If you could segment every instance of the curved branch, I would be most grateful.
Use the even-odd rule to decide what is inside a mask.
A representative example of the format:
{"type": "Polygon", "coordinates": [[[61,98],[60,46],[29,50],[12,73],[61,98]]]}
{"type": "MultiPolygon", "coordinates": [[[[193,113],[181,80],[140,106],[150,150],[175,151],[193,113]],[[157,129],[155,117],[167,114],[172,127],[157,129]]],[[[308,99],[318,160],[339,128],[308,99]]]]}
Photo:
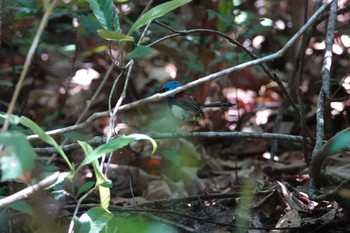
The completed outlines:
{"type": "Polygon", "coordinates": [[[6,207],[7,206],[20,200],[23,200],[27,198],[36,192],[41,190],[55,183],[59,177],[60,176],[60,172],[56,172],[34,185],[26,188],[18,192],[4,198],[0,199],[0,208],[6,207]]]}
{"type": "MultiPolygon", "coordinates": [[[[306,24],[287,42],[283,48],[272,54],[266,56],[262,58],[255,59],[251,61],[240,64],[236,66],[225,69],[215,73],[210,74],[192,82],[186,84],[182,86],[171,91],[159,94],[155,94],[149,97],[127,104],[120,106],[119,112],[128,110],[145,104],[158,101],[164,99],[169,96],[186,90],[194,87],[206,82],[217,79],[230,73],[273,60],[282,56],[297,40],[315,21],[322,13],[334,0],[327,0],[327,2],[320,7],[310,18],[306,24]]],[[[46,133],[50,135],[55,135],[69,132],[89,126],[94,120],[100,117],[110,116],[106,110],[105,112],[101,112],[95,113],[90,117],[85,122],[77,125],[55,130],[49,131],[46,133]]],[[[36,135],[30,135],[27,139],[35,139],[39,137],[36,135]]]]}

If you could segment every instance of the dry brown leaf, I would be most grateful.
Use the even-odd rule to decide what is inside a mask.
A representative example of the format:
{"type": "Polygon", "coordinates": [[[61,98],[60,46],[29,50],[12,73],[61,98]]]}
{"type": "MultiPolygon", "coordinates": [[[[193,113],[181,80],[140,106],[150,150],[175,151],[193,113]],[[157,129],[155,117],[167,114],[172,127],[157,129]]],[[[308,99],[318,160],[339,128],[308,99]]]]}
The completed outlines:
{"type": "MultiPolygon", "coordinates": [[[[301,226],[301,218],[297,210],[293,209],[291,209],[279,219],[275,227],[278,228],[286,228],[290,227],[292,228],[301,226]]],[[[285,230],[271,230],[270,233],[284,233],[291,232],[291,230],[287,230],[287,229],[285,230]]]]}

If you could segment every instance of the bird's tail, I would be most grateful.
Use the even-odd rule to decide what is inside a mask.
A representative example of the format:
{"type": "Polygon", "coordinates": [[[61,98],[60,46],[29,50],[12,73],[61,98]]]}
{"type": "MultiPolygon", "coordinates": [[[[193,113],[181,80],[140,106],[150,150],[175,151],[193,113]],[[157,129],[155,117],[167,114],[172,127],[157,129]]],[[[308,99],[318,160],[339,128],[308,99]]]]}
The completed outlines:
{"type": "Polygon", "coordinates": [[[224,103],[218,103],[202,104],[201,107],[204,108],[209,108],[213,107],[224,108],[229,108],[235,106],[235,104],[233,103],[228,102],[224,103]]]}

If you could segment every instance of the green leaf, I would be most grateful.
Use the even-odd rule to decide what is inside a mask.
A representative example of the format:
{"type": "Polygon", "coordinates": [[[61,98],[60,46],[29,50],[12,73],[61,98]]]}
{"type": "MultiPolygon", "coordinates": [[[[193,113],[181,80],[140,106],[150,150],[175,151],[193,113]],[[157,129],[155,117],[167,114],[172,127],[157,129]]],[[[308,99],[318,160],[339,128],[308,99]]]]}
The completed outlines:
{"type": "Polygon", "coordinates": [[[128,33],[128,35],[129,35],[137,29],[147,24],[153,20],[160,17],[173,10],[192,1],[193,0],[173,0],[168,2],[158,5],[151,9],[143,15],[133,24],[128,33]]]}
{"type": "Polygon", "coordinates": [[[331,139],[328,151],[329,155],[331,155],[335,153],[338,153],[342,151],[349,151],[350,149],[350,128],[348,128],[338,133],[331,139]]]}
{"type": "MultiPolygon", "coordinates": [[[[110,202],[110,192],[111,182],[110,182],[106,180],[98,163],[97,159],[96,159],[92,161],[93,167],[95,174],[96,180],[96,185],[98,189],[100,198],[101,207],[107,210],[110,202]],[[109,186],[105,184],[110,184],[109,186]]],[[[85,153],[87,156],[92,153],[93,153],[93,151],[92,147],[88,144],[84,142],[80,141],[78,141],[78,142],[83,149],[85,153]]]]}
{"type": "Polygon", "coordinates": [[[114,31],[120,31],[119,18],[114,4],[112,0],[88,0],[88,1],[93,12],[97,19],[100,23],[104,29],[114,31]]]}
{"type": "Polygon", "coordinates": [[[95,207],[90,209],[85,213],[77,220],[76,221],[74,232],[81,233],[90,233],[101,232],[102,230],[114,216],[111,213],[104,209],[100,207],[95,207]]]}
{"type": "Polygon", "coordinates": [[[213,10],[209,9],[207,10],[209,19],[211,19],[215,17],[215,16],[221,21],[218,23],[224,24],[225,29],[228,26],[232,25],[232,16],[228,14],[221,14],[213,10]]]}
{"type": "Polygon", "coordinates": [[[87,156],[82,162],[77,169],[77,171],[87,164],[92,163],[97,181],[96,184],[99,191],[101,206],[107,210],[109,205],[110,199],[110,192],[111,182],[107,180],[102,173],[100,166],[99,167],[97,159],[106,154],[115,150],[123,147],[136,140],[141,140],[145,139],[151,141],[152,145],[153,145],[153,149],[152,153],[154,153],[156,148],[156,142],[151,138],[145,135],[139,134],[133,134],[126,136],[121,136],[115,139],[114,139],[107,143],[99,146],[93,150],[90,145],[84,142],[78,141],[87,156]]]}
{"type": "Polygon", "coordinates": [[[15,179],[22,175],[26,172],[30,171],[34,166],[34,162],[36,155],[31,145],[27,140],[25,135],[21,133],[17,132],[4,132],[0,134],[0,144],[5,145],[5,150],[0,152],[0,158],[1,172],[2,176],[1,179],[2,181],[11,180],[15,179]]]}
{"type": "MultiPolygon", "coordinates": [[[[9,120],[10,124],[15,125],[19,124],[20,120],[20,118],[18,116],[14,115],[10,115],[10,116],[9,120]]],[[[0,118],[3,118],[1,119],[0,119],[0,123],[1,125],[4,121],[4,120],[7,116],[7,114],[2,112],[0,112],[0,118]]]]}
{"type": "Polygon", "coordinates": [[[128,54],[127,57],[128,59],[135,58],[141,58],[151,54],[152,52],[151,48],[148,46],[139,46],[137,47],[128,54]]]}
{"type": "Polygon", "coordinates": [[[95,186],[95,182],[91,181],[89,181],[85,183],[78,189],[76,196],[78,196],[83,193],[89,190],[95,186]]]}
{"type": "Polygon", "coordinates": [[[97,30],[98,35],[106,40],[112,40],[120,42],[128,41],[133,42],[135,41],[133,37],[117,32],[112,31],[108,30],[100,29],[101,30],[97,30]]]}
{"type": "Polygon", "coordinates": [[[70,162],[68,158],[62,149],[52,137],[48,135],[34,122],[28,118],[24,116],[21,116],[20,119],[20,123],[25,126],[29,128],[33,131],[33,133],[37,134],[41,140],[53,146],[59,153],[66,162],[68,165],[71,171],[73,171],[73,166],[70,162]]]}
{"type": "Polygon", "coordinates": [[[121,136],[117,138],[113,139],[109,142],[105,144],[99,146],[92,151],[82,162],[78,168],[78,170],[83,166],[88,164],[99,158],[105,154],[109,153],[113,151],[121,148],[136,140],[148,140],[152,143],[153,147],[153,152],[151,153],[154,153],[156,149],[156,143],[153,139],[146,135],[140,134],[130,134],[132,135],[125,136],[121,136]]]}
{"type": "Polygon", "coordinates": [[[110,192],[110,188],[106,187],[102,185],[100,185],[98,186],[100,201],[102,209],[103,208],[107,210],[108,210],[108,209],[110,202],[110,196],[111,198],[110,192]]]}

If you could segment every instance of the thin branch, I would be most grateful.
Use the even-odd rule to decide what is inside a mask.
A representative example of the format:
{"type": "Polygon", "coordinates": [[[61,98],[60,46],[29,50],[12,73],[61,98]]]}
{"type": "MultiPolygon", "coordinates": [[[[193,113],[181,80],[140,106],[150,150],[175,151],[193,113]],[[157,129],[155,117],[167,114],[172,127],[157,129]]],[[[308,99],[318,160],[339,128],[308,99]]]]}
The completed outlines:
{"type": "MultiPolygon", "coordinates": [[[[308,193],[315,193],[316,187],[322,187],[326,186],[330,182],[331,176],[324,174],[324,167],[327,157],[333,154],[338,153],[344,151],[349,151],[349,147],[346,141],[342,140],[350,134],[350,128],[347,128],[339,132],[335,135],[325,143],[323,144],[319,150],[317,150],[317,154],[313,156],[309,167],[310,181],[310,185],[312,185],[308,187],[308,193]],[[334,145],[337,142],[344,142],[337,145],[336,149],[334,149],[334,145]]],[[[315,196],[315,194],[312,195],[315,196]]]]}
{"type": "MultiPolygon", "coordinates": [[[[289,141],[299,143],[303,143],[303,137],[301,136],[283,134],[273,133],[264,133],[242,132],[186,132],[182,133],[162,133],[146,134],[155,139],[161,139],[186,138],[256,138],[268,140],[278,140],[289,141]]],[[[107,139],[108,138],[104,137],[97,136],[90,139],[85,142],[93,146],[97,146],[106,143],[107,139]]],[[[53,147],[48,147],[44,148],[34,148],[35,152],[40,153],[45,153],[49,154],[51,153],[55,153],[58,151],[53,147]]],[[[78,143],[73,143],[66,145],[62,146],[62,150],[66,151],[70,151],[81,148],[78,143]]],[[[312,140],[307,140],[307,143],[312,144],[312,140]]]]}
{"type": "Polygon", "coordinates": [[[322,85],[318,99],[317,105],[316,118],[317,119],[316,124],[316,141],[312,155],[312,157],[316,156],[322,145],[324,136],[324,110],[326,102],[329,97],[330,87],[330,72],[332,61],[332,48],[334,37],[334,33],[336,22],[337,3],[335,0],[331,5],[327,28],[326,39],[326,45],[323,64],[321,72],[322,76],[322,85]]]}
{"type": "MultiPolygon", "coordinates": [[[[87,143],[92,146],[97,146],[106,143],[106,137],[96,136],[86,141],[86,143],[87,143]]],[[[56,148],[52,147],[48,147],[44,148],[34,148],[34,150],[36,153],[40,153],[45,154],[43,153],[50,154],[57,153],[57,152],[56,148]]],[[[72,144],[62,145],[61,147],[63,151],[67,152],[79,149],[81,149],[81,146],[78,144],[80,143],[70,143],[72,144]]]]}
{"type": "Polygon", "coordinates": [[[56,172],[34,185],[26,188],[18,192],[4,198],[0,199],[0,209],[5,207],[20,200],[22,200],[26,199],[32,195],[36,192],[42,190],[47,187],[55,183],[59,177],[60,176],[60,172],[56,172]]]}
{"type": "MultiPolygon", "coordinates": [[[[301,87],[303,80],[303,75],[305,60],[305,53],[310,37],[309,37],[307,32],[305,32],[302,37],[301,40],[301,44],[299,52],[299,56],[297,56],[298,61],[297,63],[296,76],[295,74],[296,80],[296,93],[299,106],[300,123],[301,133],[303,136],[303,153],[304,159],[307,165],[311,164],[310,163],[310,157],[312,156],[308,156],[306,131],[309,131],[307,125],[306,126],[304,102],[302,96],[302,87],[301,87]]],[[[304,0],[304,23],[307,22],[308,18],[308,0],[304,0]]]]}
{"type": "MultiPolygon", "coordinates": [[[[138,107],[147,103],[155,102],[164,99],[169,96],[186,90],[194,87],[206,82],[217,79],[221,77],[236,71],[240,70],[259,64],[270,61],[282,56],[296,41],[315,21],[325,10],[334,0],[328,0],[325,4],[320,7],[310,18],[306,24],[287,42],[283,48],[274,53],[261,58],[246,62],[236,66],[228,68],[218,72],[211,74],[170,91],[163,93],[158,93],[149,97],[127,104],[120,106],[119,112],[129,110],[138,107]]],[[[108,111],[103,112],[99,112],[95,113],[90,117],[85,122],[78,125],[68,127],[54,130],[46,132],[50,135],[55,135],[65,133],[84,128],[92,124],[93,121],[98,118],[101,117],[109,116],[108,111]]],[[[30,135],[27,139],[35,139],[39,137],[36,135],[30,135]]]]}
{"type": "MultiPolygon", "coordinates": [[[[128,70],[127,71],[126,77],[124,85],[123,90],[115,106],[113,111],[110,114],[109,125],[109,129],[107,137],[107,143],[111,138],[115,129],[114,124],[117,113],[124,99],[125,99],[129,81],[130,79],[132,68],[133,70],[134,60],[132,59],[128,62],[127,66],[128,70]]],[[[148,30],[151,23],[151,20],[146,26],[144,29],[142,34],[138,41],[137,45],[138,47],[141,43],[143,38],[148,30]]],[[[101,159],[100,168],[103,169],[104,164],[106,156],[107,155],[103,155],[101,159]]],[[[113,152],[110,152],[108,158],[108,165],[110,164],[112,158],[113,152]]],[[[105,170],[105,175],[107,175],[108,169],[109,166],[107,166],[105,170]]]]}
{"type": "Polygon", "coordinates": [[[115,92],[116,87],[120,79],[124,73],[124,67],[115,79],[112,86],[111,90],[109,94],[108,103],[108,111],[111,112],[112,112],[112,103],[113,95],[115,92]]]}
{"type": "Polygon", "coordinates": [[[7,131],[8,127],[9,127],[9,120],[12,113],[13,113],[16,102],[19,95],[25,78],[29,70],[29,68],[32,62],[34,55],[39,43],[40,39],[45,27],[46,27],[50,15],[56,6],[57,0],[53,0],[50,4],[45,7],[45,12],[39,26],[33,41],[29,50],[19,79],[16,85],[16,87],[9,106],[5,120],[3,126],[1,130],[2,132],[7,131]]]}
{"type": "MultiPolygon", "coordinates": [[[[285,134],[271,133],[263,133],[243,132],[189,132],[185,133],[165,133],[151,134],[147,134],[151,137],[155,139],[160,139],[183,138],[260,138],[268,140],[272,140],[273,139],[291,141],[298,142],[302,142],[303,139],[302,136],[289,135],[285,134]]],[[[311,143],[311,141],[308,142],[311,143]]]]}
{"type": "MultiPolygon", "coordinates": [[[[252,59],[257,59],[257,57],[241,44],[237,41],[229,36],[221,32],[215,30],[209,29],[199,29],[183,30],[179,31],[172,28],[158,21],[154,21],[157,23],[167,28],[173,32],[174,32],[174,34],[163,37],[149,44],[150,47],[165,40],[173,37],[182,36],[195,33],[210,33],[218,35],[224,38],[234,45],[235,46],[239,48],[249,55],[252,59]]],[[[272,74],[268,68],[266,67],[264,63],[260,63],[259,65],[263,70],[270,78],[272,80],[276,82],[286,96],[294,110],[299,114],[299,110],[297,106],[287,90],[286,89],[283,84],[279,77],[275,74],[272,74]]]]}
{"type": "MultiPolygon", "coordinates": [[[[47,130],[46,134],[51,135],[59,135],[74,131],[76,131],[80,129],[83,129],[89,126],[91,126],[94,121],[99,118],[108,116],[108,111],[103,111],[105,112],[97,112],[91,115],[85,122],[75,125],[62,128],[48,131],[47,130]]],[[[39,139],[39,136],[36,134],[28,136],[27,135],[27,139],[30,140],[39,139]]]]}

